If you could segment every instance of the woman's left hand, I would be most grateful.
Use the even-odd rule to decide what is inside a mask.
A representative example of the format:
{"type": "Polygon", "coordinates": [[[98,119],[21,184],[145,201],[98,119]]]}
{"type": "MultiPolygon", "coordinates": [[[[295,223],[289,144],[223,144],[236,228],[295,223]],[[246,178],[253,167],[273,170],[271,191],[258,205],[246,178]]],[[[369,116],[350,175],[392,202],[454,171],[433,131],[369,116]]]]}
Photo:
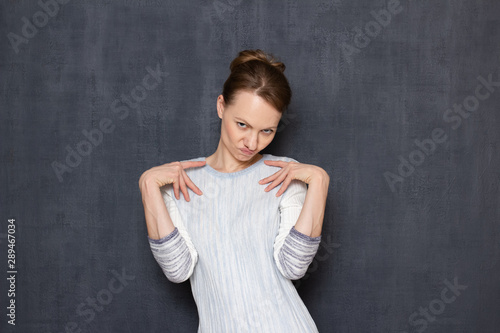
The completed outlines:
{"type": "Polygon", "coordinates": [[[265,189],[266,193],[283,182],[282,186],[276,194],[277,197],[284,193],[291,181],[295,179],[299,180],[307,184],[311,184],[311,182],[317,181],[328,184],[329,182],[329,177],[325,170],[319,167],[318,166],[290,161],[291,162],[265,160],[264,163],[268,165],[281,167],[281,169],[269,177],[264,178],[259,181],[259,184],[265,184],[271,182],[265,189]]]}

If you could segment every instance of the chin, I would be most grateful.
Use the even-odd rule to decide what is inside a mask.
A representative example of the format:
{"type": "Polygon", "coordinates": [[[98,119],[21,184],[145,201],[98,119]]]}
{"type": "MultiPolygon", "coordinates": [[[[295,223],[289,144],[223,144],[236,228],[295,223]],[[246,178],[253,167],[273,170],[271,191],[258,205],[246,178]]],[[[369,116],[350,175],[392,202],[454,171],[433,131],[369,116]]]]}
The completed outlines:
{"type": "Polygon", "coordinates": [[[246,153],[240,152],[241,155],[246,159],[250,159],[254,157],[255,155],[256,154],[248,155],[244,154],[246,153]]]}

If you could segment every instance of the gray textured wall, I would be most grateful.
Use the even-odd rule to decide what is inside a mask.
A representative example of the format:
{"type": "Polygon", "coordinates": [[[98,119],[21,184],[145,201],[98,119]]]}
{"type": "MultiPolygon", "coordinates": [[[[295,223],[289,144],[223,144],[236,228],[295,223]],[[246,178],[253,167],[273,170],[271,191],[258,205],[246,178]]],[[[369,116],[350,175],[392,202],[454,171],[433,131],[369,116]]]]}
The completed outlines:
{"type": "Polygon", "coordinates": [[[160,1],[70,1],[55,8],[54,1],[42,0],[46,8],[36,1],[2,1],[0,27],[2,39],[0,56],[1,210],[1,332],[196,332],[198,321],[189,283],[173,284],[163,276],[149,249],[138,180],[143,171],[158,164],[212,154],[218,143],[220,128],[215,106],[232,59],[244,48],[260,48],[281,57],[294,93],[289,113],[274,141],[264,152],[288,156],[323,167],[332,176],[323,231],[323,243],[307,275],[295,285],[322,332],[498,332],[500,324],[499,126],[500,76],[500,3],[496,1],[346,1],[160,1]],[[8,226],[10,217],[15,219],[15,296],[8,296],[8,226]],[[6,306],[15,299],[15,326],[9,325],[6,306]]]}

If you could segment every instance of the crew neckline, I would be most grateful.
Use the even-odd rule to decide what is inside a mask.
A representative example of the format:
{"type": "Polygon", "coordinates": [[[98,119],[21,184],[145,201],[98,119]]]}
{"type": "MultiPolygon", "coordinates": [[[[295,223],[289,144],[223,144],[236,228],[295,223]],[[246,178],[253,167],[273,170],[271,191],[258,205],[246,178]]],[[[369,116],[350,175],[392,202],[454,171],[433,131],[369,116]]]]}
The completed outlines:
{"type": "MultiPolygon", "coordinates": [[[[227,178],[236,177],[247,173],[254,169],[259,165],[263,163],[264,160],[266,160],[269,154],[261,154],[263,155],[260,160],[259,160],[253,164],[246,168],[238,171],[232,172],[227,173],[218,171],[213,168],[207,163],[203,166],[206,171],[218,177],[227,178]]],[[[206,161],[206,157],[202,157],[201,161],[206,161]]]]}

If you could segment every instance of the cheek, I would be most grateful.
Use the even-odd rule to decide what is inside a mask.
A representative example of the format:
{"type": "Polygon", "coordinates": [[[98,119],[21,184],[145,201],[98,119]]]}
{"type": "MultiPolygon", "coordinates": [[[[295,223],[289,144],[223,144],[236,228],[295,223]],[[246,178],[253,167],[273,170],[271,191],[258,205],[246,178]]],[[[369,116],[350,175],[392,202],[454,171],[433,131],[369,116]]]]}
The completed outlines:
{"type": "Polygon", "coordinates": [[[226,123],[225,125],[224,123],[224,128],[227,135],[229,139],[234,140],[235,140],[238,134],[238,129],[231,125],[226,123]]]}
{"type": "Polygon", "coordinates": [[[261,136],[263,137],[259,138],[259,146],[264,147],[270,144],[274,137],[275,136],[261,136]]]}

